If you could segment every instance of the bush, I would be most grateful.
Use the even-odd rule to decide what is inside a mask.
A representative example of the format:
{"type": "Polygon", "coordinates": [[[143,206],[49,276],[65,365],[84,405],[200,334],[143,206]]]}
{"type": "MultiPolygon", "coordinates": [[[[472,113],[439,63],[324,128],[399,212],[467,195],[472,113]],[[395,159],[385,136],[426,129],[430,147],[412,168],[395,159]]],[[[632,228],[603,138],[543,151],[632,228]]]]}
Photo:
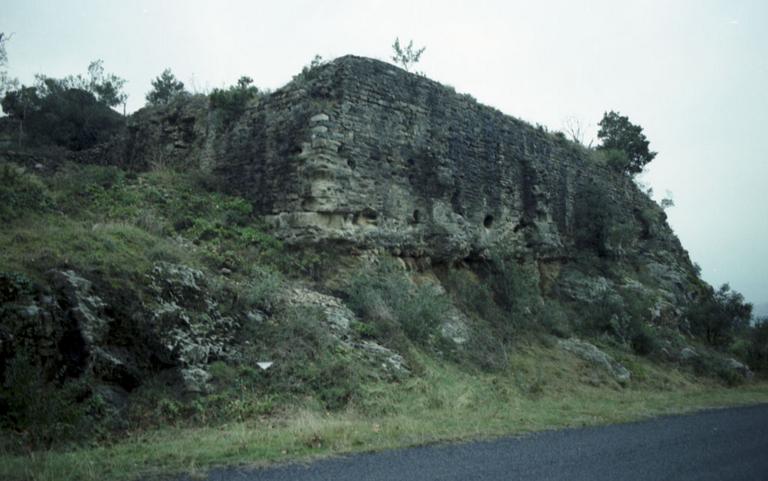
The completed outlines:
{"type": "Polygon", "coordinates": [[[23,352],[17,352],[5,367],[0,393],[0,428],[20,433],[20,440],[30,448],[41,448],[85,438],[88,432],[86,413],[86,405],[80,402],[86,394],[83,386],[71,382],[58,385],[45,374],[42,367],[30,356],[23,352]]]}
{"type": "Polygon", "coordinates": [[[692,366],[695,373],[700,376],[708,377],[717,379],[729,386],[735,386],[744,382],[744,379],[736,370],[729,368],[725,361],[717,356],[702,354],[691,359],[692,366]]]}
{"type": "Polygon", "coordinates": [[[659,349],[659,342],[655,332],[650,326],[644,323],[637,323],[634,328],[630,341],[633,351],[638,354],[644,356],[651,354],[659,349]]]}
{"type": "Polygon", "coordinates": [[[728,284],[723,284],[717,291],[709,292],[705,298],[697,302],[689,307],[686,314],[693,334],[703,338],[706,342],[715,347],[722,348],[727,347],[732,341],[736,333],[746,330],[751,318],[752,304],[744,302],[743,296],[736,291],[732,291],[728,284]]]}
{"type": "Polygon", "coordinates": [[[756,370],[764,372],[768,372],[768,317],[759,318],[750,331],[749,342],[747,349],[747,360],[750,367],[756,370]]]}
{"type": "Polygon", "coordinates": [[[124,118],[105,104],[96,99],[93,93],[83,89],[69,87],[66,81],[47,78],[43,78],[40,87],[23,87],[19,90],[8,92],[2,100],[3,109],[12,118],[21,124],[26,135],[36,143],[57,145],[73,150],[87,149],[107,140],[119,130],[124,123],[124,118]]]}
{"type": "Polygon", "coordinates": [[[277,322],[263,322],[250,330],[258,333],[258,337],[249,339],[250,345],[246,350],[245,365],[254,366],[257,361],[273,361],[275,366],[264,372],[254,372],[252,388],[275,395],[296,394],[315,394],[328,409],[336,409],[344,406],[357,395],[361,377],[357,363],[351,358],[351,354],[335,341],[327,329],[327,322],[322,311],[307,307],[290,307],[276,315],[277,322]]]}
{"type": "Polygon", "coordinates": [[[253,81],[250,77],[243,76],[238,80],[237,84],[226,89],[214,89],[209,97],[209,101],[211,109],[221,111],[224,125],[225,126],[229,124],[238,118],[244,113],[247,106],[250,101],[258,96],[259,92],[258,88],[252,85],[253,81]]]}
{"type": "Polygon", "coordinates": [[[445,317],[450,306],[449,302],[443,293],[434,285],[427,283],[419,285],[411,282],[403,271],[392,261],[382,261],[379,265],[362,270],[353,276],[345,287],[347,304],[362,320],[367,327],[360,329],[371,333],[374,337],[391,346],[402,346],[403,335],[418,344],[427,345],[445,317]]]}
{"type": "Polygon", "coordinates": [[[24,217],[34,212],[42,212],[49,209],[51,205],[51,200],[44,184],[37,176],[28,173],[22,168],[13,164],[2,164],[0,168],[0,220],[6,222],[24,217]]]}
{"type": "Polygon", "coordinates": [[[499,331],[505,341],[509,341],[513,339],[515,331],[534,327],[538,324],[540,311],[543,306],[538,284],[539,275],[533,263],[527,262],[502,254],[496,254],[491,258],[490,270],[485,279],[492,287],[496,303],[503,309],[504,315],[500,320],[499,331]]]}
{"type": "Polygon", "coordinates": [[[152,86],[152,90],[146,94],[146,100],[149,105],[160,105],[167,104],[178,98],[187,96],[188,94],[184,87],[184,83],[177,79],[170,69],[165,69],[160,76],[156,78],[151,82],[152,86]]]}

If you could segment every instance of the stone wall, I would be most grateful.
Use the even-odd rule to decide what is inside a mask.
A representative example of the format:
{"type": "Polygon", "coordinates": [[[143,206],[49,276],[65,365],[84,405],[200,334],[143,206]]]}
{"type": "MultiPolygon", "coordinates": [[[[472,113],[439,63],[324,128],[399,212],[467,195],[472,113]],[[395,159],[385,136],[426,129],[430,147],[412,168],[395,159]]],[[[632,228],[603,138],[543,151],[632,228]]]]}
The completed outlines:
{"type": "Polygon", "coordinates": [[[282,89],[254,100],[243,115],[232,124],[223,124],[202,95],[183,99],[168,106],[147,108],[132,116],[122,137],[91,152],[98,161],[140,170],[159,165],[208,169],[221,188],[250,200],[256,212],[273,226],[273,234],[293,245],[337,243],[349,251],[378,249],[432,263],[483,259],[495,250],[540,263],[543,286],[558,290],[558,283],[573,278],[556,274],[569,271],[568,261],[593,254],[611,259],[613,275],[623,286],[622,276],[650,279],[676,302],[689,299],[697,288],[691,261],[666,222],[665,213],[626,176],[610,170],[585,149],[557,135],[504,114],[446,86],[377,60],[347,56],[300,74],[282,89]]]}
{"type": "Polygon", "coordinates": [[[511,249],[530,250],[542,257],[560,257],[574,244],[575,200],[585,184],[599,182],[634,221],[636,209],[656,207],[629,182],[588,158],[579,146],[484,105],[439,83],[376,60],[347,56],[315,69],[263,100],[259,107],[248,113],[222,142],[218,167],[228,189],[246,197],[273,223],[279,235],[292,242],[340,241],[365,246],[384,247],[402,255],[429,256],[442,260],[481,255],[493,244],[503,243],[511,249]]]}

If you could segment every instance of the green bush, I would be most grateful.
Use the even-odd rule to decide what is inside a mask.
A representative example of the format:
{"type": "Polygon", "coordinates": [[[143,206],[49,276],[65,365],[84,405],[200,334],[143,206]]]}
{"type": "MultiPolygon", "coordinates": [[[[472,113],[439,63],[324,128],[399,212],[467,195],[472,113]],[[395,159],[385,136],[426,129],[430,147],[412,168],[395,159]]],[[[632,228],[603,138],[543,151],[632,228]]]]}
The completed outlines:
{"type": "Polygon", "coordinates": [[[224,126],[229,124],[241,116],[245,111],[250,101],[256,98],[259,94],[258,88],[252,85],[253,81],[250,77],[243,76],[238,80],[237,84],[226,89],[214,89],[209,98],[209,104],[212,109],[221,113],[224,126]]]}
{"type": "Polygon", "coordinates": [[[43,212],[51,208],[51,199],[44,183],[35,175],[28,173],[25,169],[14,164],[1,164],[0,169],[0,220],[6,222],[21,218],[30,214],[43,212]]]}
{"type": "Polygon", "coordinates": [[[244,357],[241,361],[242,366],[254,366],[244,378],[245,389],[276,396],[301,395],[315,395],[327,409],[337,409],[344,406],[356,397],[363,374],[358,360],[353,359],[353,353],[336,341],[328,331],[328,323],[321,310],[302,306],[292,306],[279,311],[269,320],[253,320],[254,325],[244,328],[244,332],[252,334],[242,336],[244,357]],[[271,361],[275,363],[267,372],[256,369],[256,362],[271,361]]]}
{"type": "Polygon", "coordinates": [[[691,305],[686,312],[686,316],[689,322],[692,333],[702,338],[713,347],[725,348],[732,342],[735,334],[745,331],[751,318],[752,305],[746,302],[741,294],[732,290],[728,284],[723,284],[718,290],[707,293],[706,297],[691,305]]]}
{"type": "Polygon", "coordinates": [[[503,309],[504,315],[498,324],[499,334],[507,341],[513,340],[516,334],[524,329],[534,328],[539,325],[541,308],[543,307],[543,301],[540,295],[538,283],[539,276],[534,263],[525,261],[500,253],[492,256],[490,270],[484,278],[492,287],[496,304],[503,309]]]}
{"type": "Polygon", "coordinates": [[[740,374],[733,369],[729,368],[724,360],[717,356],[711,355],[705,353],[695,357],[690,360],[694,371],[697,375],[717,379],[729,386],[735,386],[743,383],[744,379],[740,374]]]}
{"type": "Polygon", "coordinates": [[[764,317],[757,320],[756,324],[750,329],[749,342],[747,349],[747,360],[750,367],[756,370],[764,372],[768,372],[768,317],[764,317]]]}
{"type": "Polygon", "coordinates": [[[657,335],[651,326],[644,323],[636,323],[632,332],[630,340],[631,346],[635,353],[645,356],[651,354],[659,349],[659,341],[657,335]]]}
{"type": "Polygon", "coordinates": [[[478,317],[494,324],[503,322],[504,313],[495,302],[493,292],[488,283],[481,280],[467,269],[451,269],[441,276],[441,281],[451,295],[454,302],[463,312],[472,317],[478,317]]]}
{"type": "Polygon", "coordinates": [[[35,359],[24,352],[17,352],[5,366],[0,393],[0,427],[4,430],[10,430],[20,434],[19,438],[28,448],[45,448],[71,441],[84,439],[90,431],[86,415],[86,404],[79,402],[87,395],[83,385],[71,382],[58,384],[49,378],[35,359]]]}
{"type": "Polygon", "coordinates": [[[364,269],[353,275],[345,287],[347,303],[350,307],[370,329],[376,338],[391,346],[402,346],[402,335],[418,344],[427,345],[437,331],[450,306],[449,301],[437,286],[427,283],[415,285],[393,261],[383,261],[377,265],[364,269]]]}
{"type": "Polygon", "coordinates": [[[23,87],[18,90],[7,92],[2,101],[3,110],[13,119],[21,124],[24,134],[36,143],[57,145],[73,150],[83,150],[105,141],[118,132],[124,124],[124,118],[104,103],[99,101],[94,94],[78,86],[74,87],[67,79],[55,79],[40,76],[37,87],[23,87]]]}

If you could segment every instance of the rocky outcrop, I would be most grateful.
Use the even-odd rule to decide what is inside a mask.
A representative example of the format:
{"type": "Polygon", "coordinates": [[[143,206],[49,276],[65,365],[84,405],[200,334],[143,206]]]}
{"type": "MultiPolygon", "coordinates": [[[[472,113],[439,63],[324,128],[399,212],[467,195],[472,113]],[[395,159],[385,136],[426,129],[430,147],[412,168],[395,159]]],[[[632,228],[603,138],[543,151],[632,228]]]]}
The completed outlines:
{"type": "Polygon", "coordinates": [[[338,344],[357,354],[360,360],[379,368],[373,371],[380,371],[382,376],[395,379],[408,375],[410,371],[405,360],[399,353],[370,340],[361,339],[352,332],[352,324],[358,320],[354,313],[338,298],[298,286],[295,286],[283,293],[283,301],[287,306],[316,309],[323,314],[319,317],[326,323],[324,327],[334,338],[338,344]]]}
{"type": "Polygon", "coordinates": [[[157,164],[207,169],[219,187],[247,198],[275,235],[291,245],[344,245],[357,252],[381,249],[399,257],[418,259],[420,264],[484,261],[498,252],[536,263],[541,273],[541,294],[569,303],[588,305],[607,299],[619,305],[642,299],[653,322],[675,326],[681,319],[682,308],[703,292],[687,254],[667,224],[664,212],[625,175],[612,170],[587,149],[493,109],[438,83],[377,60],[347,56],[304,72],[283,88],[253,100],[239,118],[224,126],[202,96],[183,99],[166,106],[143,109],[130,118],[126,131],[98,156],[115,164],[141,170],[157,164]],[[610,261],[601,270],[573,262],[586,255],[610,261]]]}
{"type": "Polygon", "coordinates": [[[623,385],[628,384],[631,378],[631,373],[621,364],[615,360],[609,355],[592,344],[588,342],[574,338],[569,339],[562,339],[558,341],[558,346],[562,349],[571,353],[597,367],[607,372],[619,383],[623,385]]]}
{"type": "MultiPolygon", "coordinates": [[[[254,340],[242,338],[242,324],[249,323],[258,329],[271,316],[255,307],[245,305],[226,309],[233,301],[221,286],[214,285],[212,279],[201,271],[182,264],[158,262],[141,284],[111,293],[105,282],[94,283],[73,270],[50,270],[43,285],[36,285],[20,275],[0,274],[0,382],[8,361],[20,354],[39,363],[46,380],[85,379],[95,391],[108,392],[110,398],[120,398],[160,371],[170,372],[183,390],[189,392],[207,392],[210,379],[209,365],[216,361],[242,362],[241,349],[254,340]]],[[[399,378],[409,374],[408,366],[401,355],[372,341],[362,339],[350,328],[357,318],[339,298],[294,285],[275,294],[282,309],[297,307],[319,310],[324,325],[317,327],[331,336],[335,345],[352,353],[356,360],[370,366],[370,375],[380,378],[399,378]]]]}

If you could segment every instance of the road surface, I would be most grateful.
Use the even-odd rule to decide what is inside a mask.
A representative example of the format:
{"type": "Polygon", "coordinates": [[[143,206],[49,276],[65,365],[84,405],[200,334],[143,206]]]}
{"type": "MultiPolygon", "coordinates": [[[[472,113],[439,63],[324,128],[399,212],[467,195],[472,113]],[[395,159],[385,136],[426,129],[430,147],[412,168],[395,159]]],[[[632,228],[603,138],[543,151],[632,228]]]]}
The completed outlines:
{"type": "Polygon", "coordinates": [[[290,465],[259,469],[218,469],[209,474],[209,481],[439,481],[588,480],[654,480],[687,481],[695,480],[768,481],[768,405],[713,410],[687,415],[664,417],[638,423],[546,432],[518,437],[460,444],[439,445],[333,458],[304,465],[290,465]]]}

